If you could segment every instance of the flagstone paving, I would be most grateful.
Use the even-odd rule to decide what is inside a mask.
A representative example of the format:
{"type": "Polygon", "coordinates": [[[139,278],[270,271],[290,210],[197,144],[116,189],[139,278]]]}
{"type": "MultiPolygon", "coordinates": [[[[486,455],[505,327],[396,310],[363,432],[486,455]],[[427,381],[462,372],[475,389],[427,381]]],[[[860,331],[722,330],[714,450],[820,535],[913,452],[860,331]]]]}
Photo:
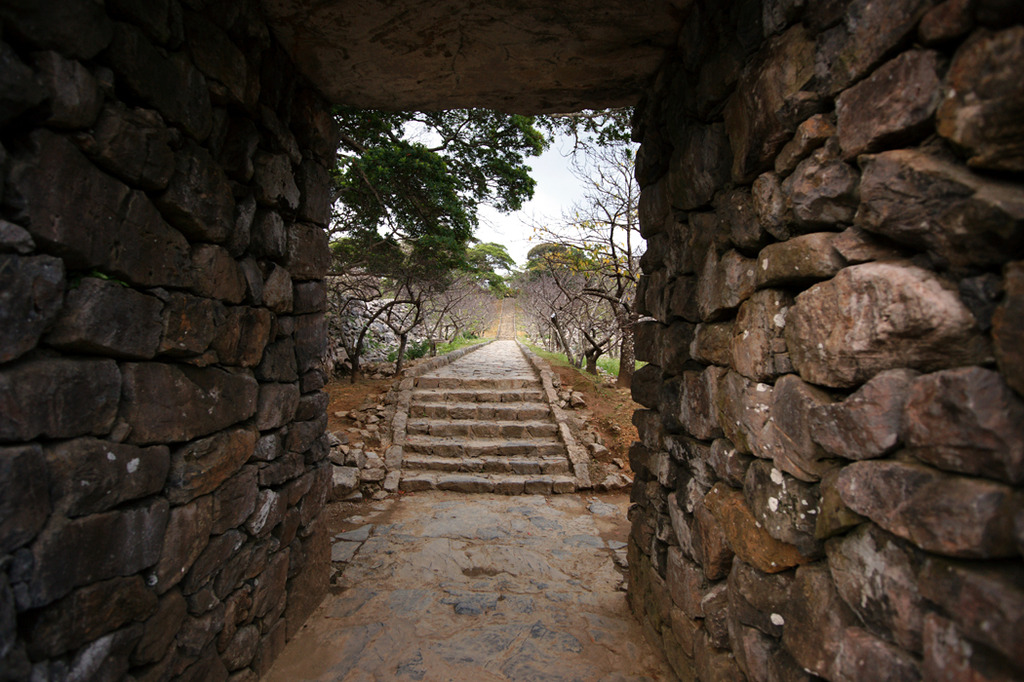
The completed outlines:
{"type": "Polygon", "coordinates": [[[285,649],[265,678],[265,682],[414,680],[427,682],[554,681],[638,682],[675,679],[660,653],[644,640],[641,628],[628,609],[623,585],[628,499],[625,495],[467,495],[434,491],[401,496],[375,504],[369,514],[349,519],[345,530],[334,537],[334,560],[343,567],[339,583],[285,649]]]}

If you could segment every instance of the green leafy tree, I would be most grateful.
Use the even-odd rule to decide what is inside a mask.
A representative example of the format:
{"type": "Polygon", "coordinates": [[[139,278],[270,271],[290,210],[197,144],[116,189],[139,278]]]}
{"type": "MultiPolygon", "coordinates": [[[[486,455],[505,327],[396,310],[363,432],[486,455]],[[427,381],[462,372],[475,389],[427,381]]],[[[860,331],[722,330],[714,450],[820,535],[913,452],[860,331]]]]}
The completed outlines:
{"type": "Polygon", "coordinates": [[[505,297],[509,291],[507,279],[514,271],[516,264],[504,245],[488,242],[474,245],[468,249],[466,259],[467,265],[466,270],[478,280],[485,283],[493,295],[497,297],[505,297]]]}
{"type": "Polygon", "coordinates": [[[547,143],[543,133],[534,126],[535,118],[477,109],[430,112],[387,112],[341,108],[335,114],[342,133],[338,167],[334,175],[337,211],[334,228],[356,241],[363,252],[380,244],[408,243],[407,259],[414,262],[428,259],[436,266],[455,268],[464,264],[465,250],[478,224],[477,207],[486,203],[505,213],[517,210],[532,196],[535,183],[526,164],[527,157],[541,154],[547,143]]]}

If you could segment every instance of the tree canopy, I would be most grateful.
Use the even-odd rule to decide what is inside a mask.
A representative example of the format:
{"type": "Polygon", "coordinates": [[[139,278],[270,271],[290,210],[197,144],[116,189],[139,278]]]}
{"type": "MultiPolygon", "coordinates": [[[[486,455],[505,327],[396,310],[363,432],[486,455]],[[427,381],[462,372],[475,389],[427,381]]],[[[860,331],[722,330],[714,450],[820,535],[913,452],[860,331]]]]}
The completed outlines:
{"type": "Polygon", "coordinates": [[[369,256],[375,251],[389,252],[386,261],[396,265],[394,247],[404,243],[401,260],[407,265],[429,261],[436,267],[456,268],[464,264],[465,250],[478,224],[477,207],[484,203],[504,212],[516,211],[532,196],[535,182],[530,176],[526,159],[540,154],[548,144],[543,133],[535,127],[535,118],[477,109],[430,112],[389,112],[340,108],[334,113],[342,132],[338,166],[334,175],[336,194],[336,227],[351,243],[338,254],[346,257],[369,256]]]}

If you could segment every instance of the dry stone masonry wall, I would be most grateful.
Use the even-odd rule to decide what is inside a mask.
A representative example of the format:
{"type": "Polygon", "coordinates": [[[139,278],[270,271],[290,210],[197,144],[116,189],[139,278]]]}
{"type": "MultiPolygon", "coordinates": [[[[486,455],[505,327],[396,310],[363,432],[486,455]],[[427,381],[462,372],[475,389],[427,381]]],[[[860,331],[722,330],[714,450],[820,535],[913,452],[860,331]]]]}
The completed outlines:
{"type": "Polygon", "coordinates": [[[629,554],[632,606],[683,680],[1007,680],[1024,678],[1020,656],[1024,633],[1024,398],[1024,14],[1021,3],[986,0],[852,0],[824,3],[770,0],[762,2],[696,2],[689,5],[675,60],[662,69],[638,116],[641,227],[649,243],[638,297],[650,318],[638,329],[637,358],[650,362],[633,379],[640,439],[630,454],[636,476],[629,554]]]}
{"type": "Polygon", "coordinates": [[[329,213],[327,172],[336,148],[327,106],[298,76],[264,24],[254,2],[213,3],[171,0],[43,1],[14,1],[0,5],[0,160],[3,203],[0,224],[0,679],[256,680],[323,594],[330,560],[325,529],[317,519],[331,480],[326,463],[324,374],[318,364],[324,341],[324,276],[328,255],[324,229],[329,213]]]}

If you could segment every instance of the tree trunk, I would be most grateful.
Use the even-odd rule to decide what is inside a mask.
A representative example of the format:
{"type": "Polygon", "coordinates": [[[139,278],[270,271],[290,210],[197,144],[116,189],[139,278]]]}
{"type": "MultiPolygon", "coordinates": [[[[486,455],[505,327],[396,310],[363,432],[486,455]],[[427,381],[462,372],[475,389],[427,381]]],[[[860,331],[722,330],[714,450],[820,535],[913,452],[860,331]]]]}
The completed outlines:
{"type": "Polygon", "coordinates": [[[620,346],[620,365],[617,383],[619,387],[627,388],[631,387],[632,378],[635,370],[635,327],[638,316],[635,312],[627,314],[623,312],[621,321],[625,323],[619,325],[622,336],[620,346]]]}
{"type": "Polygon", "coordinates": [[[395,370],[396,377],[401,373],[404,362],[404,356],[407,344],[407,340],[408,336],[406,332],[400,335],[400,344],[398,349],[395,370]]]}
{"type": "Polygon", "coordinates": [[[569,363],[574,366],[578,366],[578,364],[574,358],[569,344],[566,339],[564,332],[559,322],[556,314],[552,314],[550,318],[552,325],[557,335],[557,338],[566,356],[569,363]]]}
{"type": "Polygon", "coordinates": [[[585,352],[586,364],[586,371],[591,374],[597,375],[597,361],[602,354],[600,348],[594,348],[585,352]]]}

